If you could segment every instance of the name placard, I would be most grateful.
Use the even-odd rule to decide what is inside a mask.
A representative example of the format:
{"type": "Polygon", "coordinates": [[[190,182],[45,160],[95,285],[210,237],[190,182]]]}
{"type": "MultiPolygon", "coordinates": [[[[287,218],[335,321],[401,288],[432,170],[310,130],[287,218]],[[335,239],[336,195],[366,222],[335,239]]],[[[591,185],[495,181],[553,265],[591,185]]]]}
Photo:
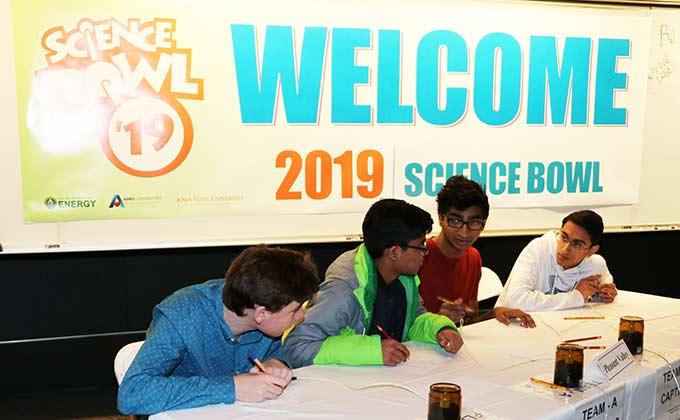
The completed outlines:
{"type": "Polygon", "coordinates": [[[663,419],[674,419],[680,417],[680,390],[676,384],[674,376],[680,376],[680,361],[676,361],[672,363],[672,371],[667,366],[658,370],[656,388],[656,418],[663,419]]]}
{"type": "Polygon", "coordinates": [[[620,340],[616,345],[607,351],[602,353],[596,360],[597,365],[605,377],[610,381],[617,376],[627,368],[636,362],[623,340],[620,340]]]}

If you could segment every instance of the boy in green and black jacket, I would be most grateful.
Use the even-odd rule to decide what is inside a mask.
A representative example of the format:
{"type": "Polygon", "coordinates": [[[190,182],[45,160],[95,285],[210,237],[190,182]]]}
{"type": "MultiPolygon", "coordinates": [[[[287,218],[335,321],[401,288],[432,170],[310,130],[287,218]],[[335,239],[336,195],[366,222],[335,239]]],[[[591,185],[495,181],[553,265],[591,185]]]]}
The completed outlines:
{"type": "Polygon", "coordinates": [[[408,359],[409,351],[401,342],[411,340],[429,343],[439,343],[447,352],[456,353],[464,344],[453,322],[446,317],[425,311],[418,292],[419,280],[417,273],[428,250],[424,245],[425,235],[431,231],[433,220],[427,212],[402,200],[386,199],[374,203],[367,213],[362,226],[364,243],[354,250],[344,253],[333,262],[326,272],[326,278],[305,313],[305,321],[297,326],[284,341],[284,349],[287,359],[293,367],[316,364],[371,365],[396,365],[408,359]]]}

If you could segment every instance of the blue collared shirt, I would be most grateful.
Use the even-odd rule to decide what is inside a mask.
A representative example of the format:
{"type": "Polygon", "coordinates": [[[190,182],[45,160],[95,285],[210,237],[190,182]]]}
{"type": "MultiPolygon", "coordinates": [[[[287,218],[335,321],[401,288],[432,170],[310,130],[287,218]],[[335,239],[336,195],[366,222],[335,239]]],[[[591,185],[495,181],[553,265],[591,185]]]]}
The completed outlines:
{"type": "Polygon", "coordinates": [[[244,333],[238,341],[224,320],[222,297],[224,279],[215,279],[204,283],[184,288],[171,295],[154,308],[152,321],[147,332],[146,340],[128,370],[120,386],[118,396],[118,409],[125,414],[151,414],[168,410],[187,408],[219,403],[233,403],[235,399],[234,376],[248,372],[253,366],[248,354],[252,354],[262,360],[273,358],[282,359],[280,340],[271,338],[256,330],[244,333]]]}

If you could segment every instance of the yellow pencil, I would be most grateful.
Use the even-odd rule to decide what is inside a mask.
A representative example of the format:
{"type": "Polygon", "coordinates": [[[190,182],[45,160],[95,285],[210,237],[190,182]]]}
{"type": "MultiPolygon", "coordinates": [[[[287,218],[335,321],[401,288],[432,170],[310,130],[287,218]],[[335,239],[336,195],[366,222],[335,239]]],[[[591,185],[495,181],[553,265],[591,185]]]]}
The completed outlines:
{"type": "MultiPolygon", "coordinates": [[[[264,366],[257,357],[253,357],[251,354],[250,358],[256,366],[260,369],[262,373],[269,374],[269,373],[265,368],[264,366]]],[[[292,376],[291,380],[297,380],[298,378],[296,376],[292,376]]]]}
{"type": "Polygon", "coordinates": [[[605,319],[605,317],[603,316],[575,316],[571,317],[565,317],[562,319],[567,320],[592,320],[605,319]]]}
{"type": "Polygon", "coordinates": [[[582,341],[586,341],[599,339],[603,338],[600,336],[594,336],[590,337],[579,338],[567,340],[562,341],[562,343],[572,343],[582,341]]]}
{"type": "Polygon", "coordinates": [[[268,374],[268,373],[264,366],[257,357],[253,357],[252,360],[258,367],[263,373],[268,374]]]}
{"type": "Polygon", "coordinates": [[[537,378],[531,377],[530,378],[531,382],[535,384],[541,385],[557,391],[564,392],[568,392],[568,388],[549,382],[537,378]]]}
{"type": "Polygon", "coordinates": [[[456,305],[456,303],[450,300],[440,296],[436,296],[436,298],[442,302],[450,304],[456,305]]]}
{"type": "MultiPolygon", "coordinates": [[[[455,305],[459,305],[457,303],[441,296],[436,296],[436,298],[440,301],[444,303],[455,305]]],[[[473,316],[476,315],[476,311],[472,308],[467,305],[464,305],[465,309],[465,312],[468,313],[473,316]]]]}

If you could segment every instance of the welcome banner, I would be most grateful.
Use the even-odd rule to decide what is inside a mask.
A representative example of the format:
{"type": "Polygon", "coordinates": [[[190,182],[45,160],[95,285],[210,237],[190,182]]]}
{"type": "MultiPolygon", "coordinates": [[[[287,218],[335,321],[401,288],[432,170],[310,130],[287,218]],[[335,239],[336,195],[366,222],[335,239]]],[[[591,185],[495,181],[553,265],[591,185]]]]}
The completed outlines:
{"type": "Polygon", "coordinates": [[[380,197],[398,197],[431,209],[435,194],[450,175],[463,174],[485,185],[493,207],[593,206],[634,203],[638,200],[650,24],[645,12],[497,2],[327,1],[129,1],[109,2],[18,0],[12,2],[25,221],[45,221],[223,215],[361,212],[380,197]]]}

